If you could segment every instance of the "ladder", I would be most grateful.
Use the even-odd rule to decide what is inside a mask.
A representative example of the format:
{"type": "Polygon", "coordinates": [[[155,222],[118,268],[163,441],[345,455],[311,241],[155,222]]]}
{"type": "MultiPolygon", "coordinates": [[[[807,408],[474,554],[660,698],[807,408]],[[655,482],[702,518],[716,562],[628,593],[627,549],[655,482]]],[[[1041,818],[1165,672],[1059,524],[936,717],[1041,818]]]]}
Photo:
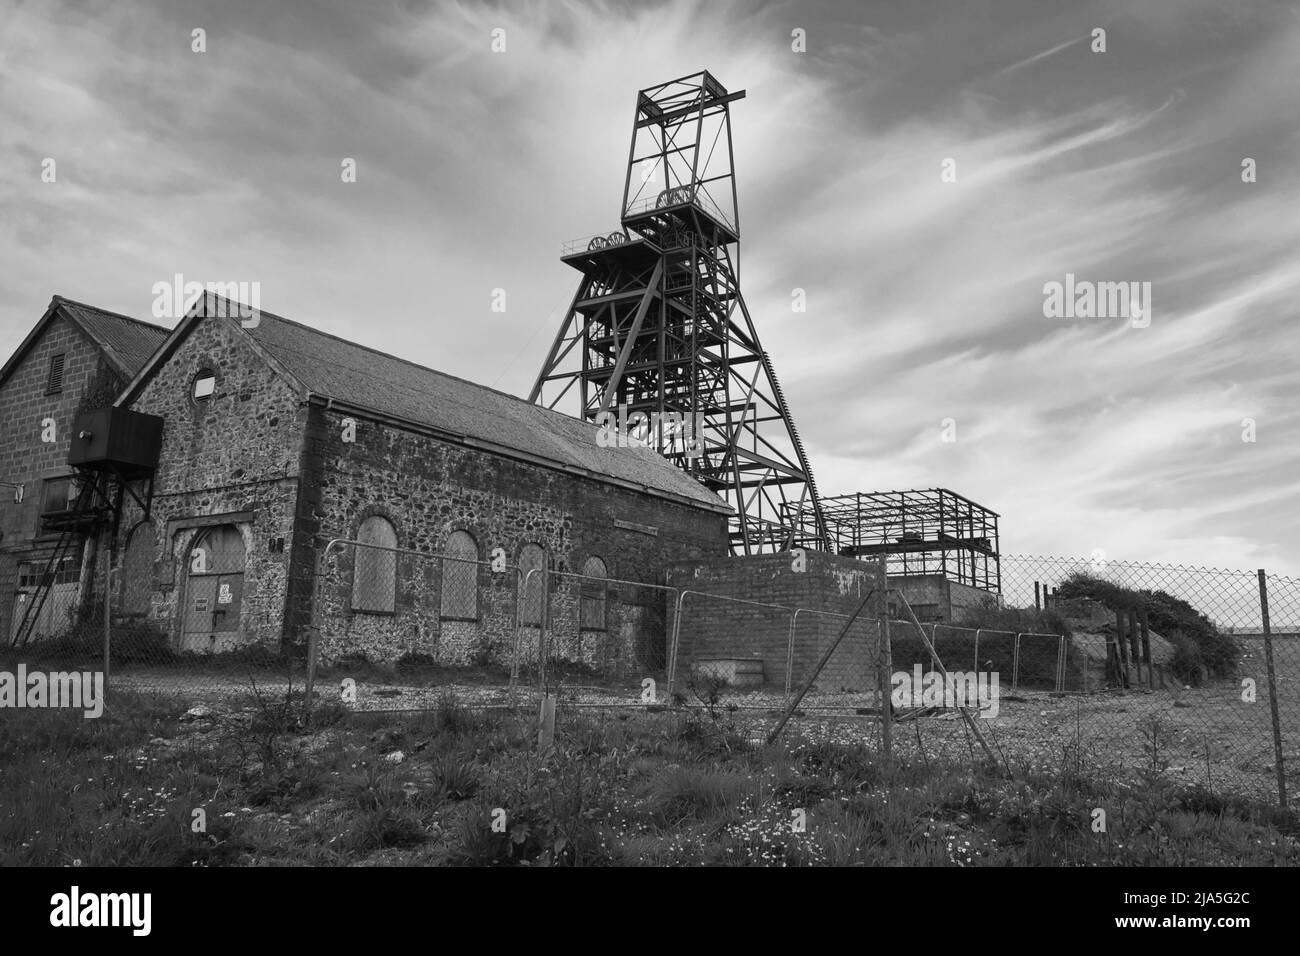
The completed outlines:
{"type": "MultiPolygon", "coordinates": [[[[54,586],[61,565],[82,543],[82,532],[66,527],[61,533],[38,580],[36,588],[25,605],[22,616],[10,642],[11,647],[24,647],[30,642],[37,629],[42,611],[54,586]]],[[[96,494],[94,482],[82,481],[71,511],[75,515],[93,510],[91,506],[96,494]]]]}

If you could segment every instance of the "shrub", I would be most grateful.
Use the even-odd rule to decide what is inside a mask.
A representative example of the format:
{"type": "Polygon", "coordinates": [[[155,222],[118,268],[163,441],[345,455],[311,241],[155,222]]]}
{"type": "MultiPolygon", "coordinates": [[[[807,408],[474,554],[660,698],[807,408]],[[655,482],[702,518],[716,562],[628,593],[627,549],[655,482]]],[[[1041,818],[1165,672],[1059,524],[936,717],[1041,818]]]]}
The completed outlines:
{"type": "Polygon", "coordinates": [[[1186,685],[1197,686],[1201,683],[1203,670],[1208,667],[1197,643],[1180,631],[1173,631],[1163,636],[1173,645],[1174,653],[1170,666],[1176,678],[1186,685]]]}
{"type": "Polygon", "coordinates": [[[1113,609],[1135,608],[1146,611],[1150,628],[1170,641],[1175,647],[1174,671],[1187,682],[1198,681],[1201,664],[1213,676],[1227,676],[1235,672],[1239,651],[1232,637],[1219,631],[1209,619],[1184,600],[1162,590],[1130,589],[1084,572],[1074,572],[1056,591],[1060,598],[1091,598],[1113,609]]]}
{"type": "Polygon", "coordinates": [[[126,626],[114,627],[111,636],[111,657],[114,662],[122,664],[160,664],[174,662],[176,655],[167,634],[155,626],[144,622],[139,622],[126,626]]]}
{"type": "Polygon", "coordinates": [[[422,652],[406,652],[395,661],[395,665],[398,669],[407,668],[428,667],[436,665],[436,660],[432,655],[422,652]]]}
{"type": "MultiPolygon", "coordinates": [[[[86,620],[70,625],[56,635],[34,641],[23,648],[24,656],[30,662],[39,663],[80,664],[102,666],[104,633],[102,621],[86,620]]],[[[111,663],[115,665],[136,664],[165,664],[174,662],[177,657],[166,634],[152,624],[138,620],[125,623],[116,622],[111,625],[110,632],[111,663]]]]}
{"type": "Polygon", "coordinates": [[[1064,619],[1057,613],[1049,608],[1044,610],[1001,607],[990,601],[964,610],[960,626],[1023,633],[1046,633],[1070,636],[1071,632],[1064,619]]]}
{"type": "Polygon", "coordinates": [[[470,662],[475,666],[481,668],[490,668],[498,663],[499,647],[497,643],[489,638],[484,638],[476,647],[470,657],[470,662]]]}

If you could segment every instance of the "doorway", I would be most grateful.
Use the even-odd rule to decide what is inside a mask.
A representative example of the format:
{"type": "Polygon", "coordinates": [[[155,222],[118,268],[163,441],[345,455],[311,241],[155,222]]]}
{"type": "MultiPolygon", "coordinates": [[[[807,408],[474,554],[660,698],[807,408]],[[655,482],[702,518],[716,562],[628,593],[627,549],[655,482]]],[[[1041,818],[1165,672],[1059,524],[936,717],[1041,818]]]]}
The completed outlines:
{"type": "Polygon", "coordinates": [[[218,525],[201,531],[189,550],[180,646],[181,651],[208,653],[230,650],[241,643],[239,629],[245,566],[245,547],[239,530],[234,525],[218,525]]]}

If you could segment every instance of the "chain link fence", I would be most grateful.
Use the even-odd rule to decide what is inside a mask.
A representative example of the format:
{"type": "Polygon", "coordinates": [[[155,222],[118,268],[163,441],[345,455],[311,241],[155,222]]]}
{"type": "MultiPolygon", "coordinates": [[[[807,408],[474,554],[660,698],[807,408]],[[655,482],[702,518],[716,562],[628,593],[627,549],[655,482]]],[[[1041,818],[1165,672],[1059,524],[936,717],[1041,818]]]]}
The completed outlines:
{"type": "Polygon", "coordinates": [[[362,711],[399,711],[432,709],[448,696],[469,707],[514,707],[521,687],[527,687],[542,658],[543,581],[502,560],[480,561],[472,544],[456,553],[436,554],[399,548],[385,542],[335,539],[327,544],[319,559],[312,592],[306,656],[312,693],[362,711]]]}
{"type": "Polygon", "coordinates": [[[396,548],[383,540],[331,540],[311,573],[291,581],[257,580],[246,569],[238,541],[210,533],[196,535],[171,570],[142,566],[129,548],[118,554],[104,606],[103,553],[52,571],[20,568],[13,605],[28,622],[19,641],[13,623],[2,653],[4,668],[101,671],[111,689],[170,694],[194,704],[297,697],[310,685],[314,702],[370,711],[426,710],[453,696],[462,707],[534,709],[548,697],[565,706],[608,708],[690,707],[735,716],[759,736],[778,721],[858,720],[863,738],[891,725],[894,749],[981,755],[954,700],[924,693],[923,682],[936,671],[946,683],[976,680],[978,726],[995,758],[1013,768],[1058,767],[1066,756],[1098,773],[1143,773],[1212,788],[1280,798],[1295,791],[1300,763],[1300,580],[1251,572],[1088,559],[1001,556],[1002,592],[930,610],[941,619],[917,622],[891,580],[887,629],[873,601],[855,617],[822,607],[801,607],[731,595],[615,578],[594,564],[578,572],[549,566],[545,554],[520,553],[518,561],[482,560],[472,543],[437,554],[396,548]]]}
{"type": "Polygon", "coordinates": [[[542,659],[528,687],[534,697],[554,696],[568,705],[586,707],[617,707],[661,704],[668,658],[667,623],[680,589],[654,583],[616,578],[603,573],[596,574],[536,568],[529,571],[527,587],[540,587],[545,595],[539,610],[542,659]]]}
{"type": "Polygon", "coordinates": [[[1112,773],[1139,772],[1215,790],[1231,790],[1284,801],[1295,788],[1300,759],[1300,583],[1293,578],[1256,572],[1106,560],[1100,553],[1089,559],[1002,555],[1002,593],[996,606],[965,609],[967,619],[990,622],[1028,616],[1065,641],[1058,695],[1035,695],[1024,679],[1028,672],[1045,670],[1047,652],[1038,652],[1039,664],[1031,663],[1030,646],[1022,637],[1017,664],[1021,677],[1002,719],[992,722],[990,735],[1024,756],[1025,764],[1044,763],[1068,751],[1081,766],[1112,773]]]}

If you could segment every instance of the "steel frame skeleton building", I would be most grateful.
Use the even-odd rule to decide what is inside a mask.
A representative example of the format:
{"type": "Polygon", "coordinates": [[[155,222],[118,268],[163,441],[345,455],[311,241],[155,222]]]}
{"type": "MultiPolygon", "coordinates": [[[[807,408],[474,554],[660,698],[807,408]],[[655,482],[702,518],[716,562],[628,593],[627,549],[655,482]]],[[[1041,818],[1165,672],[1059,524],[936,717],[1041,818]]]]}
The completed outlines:
{"type": "Polygon", "coordinates": [[[599,423],[615,417],[735,508],[729,535],[733,554],[767,553],[797,546],[825,548],[828,538],[814,479],[771,360],[761,345],[738,283],[739,225],[729,107],[746,93],[728,91],[707,70],[638,91],[619,230],[566,245],[561,260],[583,276],[528,399],[555,409],[565,398],[577,404],[580,416],[599,423]],[[686,422],[689,436],[643,426],[650,419],[686,422]]]}
{"type": "Polygon", "coordinates": [[[834,550],[846,556],[886,556],[888,574],[902,576],[940,574],[958,583],[1000,594],[1001,587],[998,536],[998,514],[946,488],[917,490],[855,493],[822,499],[822,508],[834,550]]]}

